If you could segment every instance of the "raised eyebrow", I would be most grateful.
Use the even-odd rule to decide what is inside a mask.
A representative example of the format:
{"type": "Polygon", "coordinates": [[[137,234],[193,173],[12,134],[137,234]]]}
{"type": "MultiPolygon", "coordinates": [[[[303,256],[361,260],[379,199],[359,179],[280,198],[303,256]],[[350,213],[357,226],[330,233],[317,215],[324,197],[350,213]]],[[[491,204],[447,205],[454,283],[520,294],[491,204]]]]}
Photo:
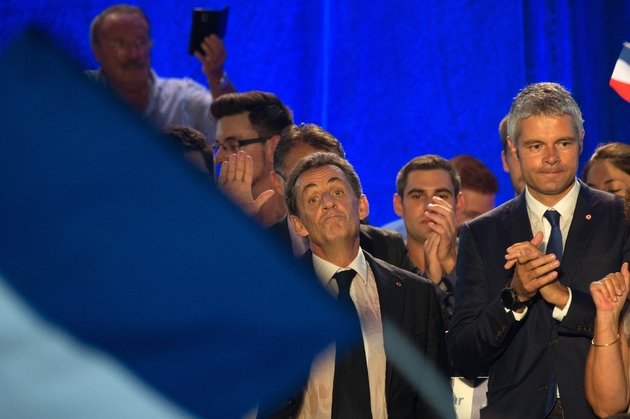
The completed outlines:
{"type": "MultiPolygon", "coordinates": [[[[305,185],[302,190],[302,197],[308,190],[319,187],[314,183],[310,183],[306,185],[305,185]]],[[[338,177],[333,177],[328,180],[327,184],[330,184],[339,182],[343,183],[342,179],[338,177]]]]}
{"type": "Polygon", "coordinates": [[[344,181],[339,177],[333,177],[328,180],[327,184],[337,183],[339,182],[345,185],[344,181]]]}

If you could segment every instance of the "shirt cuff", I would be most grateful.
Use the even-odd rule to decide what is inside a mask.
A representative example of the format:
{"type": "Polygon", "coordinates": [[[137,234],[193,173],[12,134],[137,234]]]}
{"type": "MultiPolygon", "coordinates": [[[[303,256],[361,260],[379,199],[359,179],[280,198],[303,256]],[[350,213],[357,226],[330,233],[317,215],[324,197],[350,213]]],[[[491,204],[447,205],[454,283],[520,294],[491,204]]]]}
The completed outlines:
{"type": "Polygon", "coordinates": [[[523,312],[520,313],[510,310],[504,307],[505,312],[508,313],[511,311],[512,311],[513,314],[516,321],[518,321],[522,320],[525,316],[528,310],[528,308],[529,307],[525,306],[523,312]]]}
{"type": "Polygon", "coordinates": [[[567,287],[569,293],[569,297],[567,303],[564,308],[565,309],[560,309],[556,306],[553,310],[552,315],[553,318],[558,321],[562,321],[567,314],[571,304],[572,300],[572,293],[571,288],[567,287]]]}

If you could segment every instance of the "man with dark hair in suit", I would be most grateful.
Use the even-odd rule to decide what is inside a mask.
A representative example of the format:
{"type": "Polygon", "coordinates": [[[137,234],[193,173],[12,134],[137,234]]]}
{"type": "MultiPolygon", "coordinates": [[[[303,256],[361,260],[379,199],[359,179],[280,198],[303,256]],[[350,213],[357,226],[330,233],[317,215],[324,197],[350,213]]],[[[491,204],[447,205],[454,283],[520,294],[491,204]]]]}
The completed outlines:
{"type": "Polygon", "coordinates": [[[363,340],[348,354],[337,354],[332,349],[323,353],[315,362],[302,397],[280,417],[317,418],[437,418],[436,413],[390,363],[387,343],[391,327],[398,327],[425,356],[443,372],[445,381],[448,369],[443,328],[439,305],[433,286],[426,280],[374,258],[362,250],[359,238],[360,220],[367,215],[368,204],[355,171],[347,161],[332,153],[315,153],[301,159],[290,175],[285,188],[285,198],[292,226],[299,235],[309,239],[311,250],[304,257],[304,261],[312,265],[319,280],[333,295],[356,310],[363,340]]]}
{"type": "Polygon", "coordinates": [[[517,158],[511,153],[507,139],[508,137],[508,132],[507,128],[508,124],[508,114],[501,121],[498,129],[502,147],[501,155],[504,172],[508,173],[510,177],[510,180],[514,190],[515,196],[520,194],[523,190],[525,186],[525,182],[521,173],[520,166],[517,158]]]}
{"type": "Polygon", "coordinates": [[[499,184],[497,178],[487,166],[480,160],[473,156],[465,154],[455,156],[449,160],[459,174],[461,179],[461,189],[464,199],[464,208],[456,214],[456,223],[459,231],[462,224],[473,219],[495,207],[495,199],[499,188],[499,184]]]}
{"type": "Polygon", "coordinates": [[[618,270],[624,261],[630,260],[630,232],[625,222],[620,198],[590,188],[576,178],[584,134],[581,112],[571,95],[560,85],[553,83],[538,83],[526,87],[513,101],[508,120],[508,141],[512,155],[518,159],[526,186],[524,193],[463,226],[460,237],[454,311],[447,339],[454,370],[470,378],[489,370],[488,403],[481,411],[481,418],[560,418],[573,419],[596,418],[585,398],[584,382],[585,363],[593,335],[595,307],[589,292],[590,283],[618,270]]]}
{"type": "Polygon", "coordinates": [[[423,155],[415,158],[408,162],[399,172],[396,179],[396,192],[393,199],[395,213],[403,218],[407,236],[406,242],[409,256],[418,269],[415,273],[428,278],[433,282],[442,305],[442,315],[447,329],[452,315],[456,272],[457,245],[456,240],[457,231],[456,220],[457,214],[464,209],[464,197],[460,189],[460,176],[451,162],[437,155],[423,155]]]}
{"type": "MultiPolygon", "coordinates": [[[[316,152],[331,152],[345,159],[345,153],[340,142],[331,134],[314,124],[303,124],[299,126],[294,125],[285,129],[277,146],[274,155],[274,170],[272,174],[275,193],[284,197],[284,187],[290,172],[301,159],[316,152]]],[[[399,233],[375,227],[362,223],[360,227],[360,239],[361,247],[375,257],[383,260],[395,266],[411,271],[414,267],[408,256],[404,242],[399,233]]],[[[288,220],[287,215],[278,222],[271,226],[270,230],[275,232],[283,239],[290,242],[294,255],[300,258],[309,248],[308,238],[297,235],[288,220]]]]}
{"type": "Polygon", "coordinates": [[[293,124],[293,117],[291,111],[278,97],[271,93],[256,91],[224,95],[211,104],[211,115],[217,120],[216,141],[215,145],[216,155],[216,164],[220,166],[227,162],[240,151],[246,152],[252,162],[251,184],[248,192],[251,197],[241,195],[233,183],[219,182],[218,187],[249,215],[255,217],[264,227],[268,227],[283,217],[286,212],[282,196],[272,192],[273,186],[270,176],[273,166],[274,151],[283,129],[293,124]],[[248,206],[249,200],[253,197],[255,206],[248,206]]]}

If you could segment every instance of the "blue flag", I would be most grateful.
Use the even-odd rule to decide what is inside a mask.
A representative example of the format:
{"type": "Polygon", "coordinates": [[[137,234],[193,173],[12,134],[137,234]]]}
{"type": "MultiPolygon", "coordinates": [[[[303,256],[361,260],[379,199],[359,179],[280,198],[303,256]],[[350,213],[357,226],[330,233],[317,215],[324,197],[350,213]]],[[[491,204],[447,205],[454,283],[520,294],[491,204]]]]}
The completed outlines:
{"type": "MultiPolygon", "coordinates": [[[[5,314],[0,316],[0,394],[0,416],[27,417],[73,405],[80,394],[88,410],[76,417],[99,417],[98,405],[131,412],[124,391],[102,394],[99,403],[88,398],[98,398],[99,386],[89,387],[102,377],[102,393],[109,388],[103,370],[112,367],[135,386],[167,406],[166,417],[238,418],[261,400],[279,400],[307,376],[312,358],[349,324],[311,272],[304,270],[281,245],[198,176],[175,145],[165,139],[120,100],[85,78],[76,66],[42,35],[29,31],[9,47],[0,59],[1,142],[0,162],[0,301],[4,301],[5,314]],[[54,351],[29,363],[29,347],[42,352],[47,338],[58,339],[54,351]],[[22,395],[15,388],[39,390],[48,377],[53,395],[22,395]],[[16,342],[28,328],[32,343],[19,350],[2,342],[16,342]],[[60,346],[72,348],[62,359],[60,346]],[[100,362],[91,376],[90,361],[100,362]],[[81,366],[70,366],[71,359],[82,362],[81,366]],[[30,378],[40,386],[25,384],[30,378]]],[[[358,337],[348,333],[348,343],[358,337]]]]}

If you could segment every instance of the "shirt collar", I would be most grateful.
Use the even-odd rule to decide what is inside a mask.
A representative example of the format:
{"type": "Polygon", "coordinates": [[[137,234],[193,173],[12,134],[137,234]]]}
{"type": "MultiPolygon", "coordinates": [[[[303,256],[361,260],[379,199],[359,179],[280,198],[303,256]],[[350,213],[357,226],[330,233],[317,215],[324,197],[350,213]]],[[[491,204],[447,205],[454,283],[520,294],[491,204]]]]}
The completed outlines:
{"type": "Polygon", "coordinates": [[[548,207],[538,201],[531,195],[527,186],[525,189],[525,197],[528,209],[534,216],[536,220],[542,221],[545,212],[549,209],[553,209],[560,213],[561,218],[566,219],[574,212],[579,194],[580,186],[576,178],[572,188],[567,195],[566,195],[557,203],[552,207],[548,207]]]}
{"type": "Polygon", "coordinates": [[[336,272],[345,270],[350,268],[355,270],[359,276],[360,276],[364,283],[367,283],[368,275],[368,266],[362,249],[359,247],[358,253],[354,260],[346,267],[340,267],[319,257],[313,253],[313,264],[316,275],[325,287],[327,288],[333,276],[336,272]]]}
{"type": "Polygon", "coordinates": [[[143,113],[143,116],[148,117],[154,110],[157,105],[157,101],[159,93],[159,88],[157,84],[157,75],[153,69],[151,69],[149,75],[148,84],[149,82],[149,103],[147,107],[143,113]]]}

